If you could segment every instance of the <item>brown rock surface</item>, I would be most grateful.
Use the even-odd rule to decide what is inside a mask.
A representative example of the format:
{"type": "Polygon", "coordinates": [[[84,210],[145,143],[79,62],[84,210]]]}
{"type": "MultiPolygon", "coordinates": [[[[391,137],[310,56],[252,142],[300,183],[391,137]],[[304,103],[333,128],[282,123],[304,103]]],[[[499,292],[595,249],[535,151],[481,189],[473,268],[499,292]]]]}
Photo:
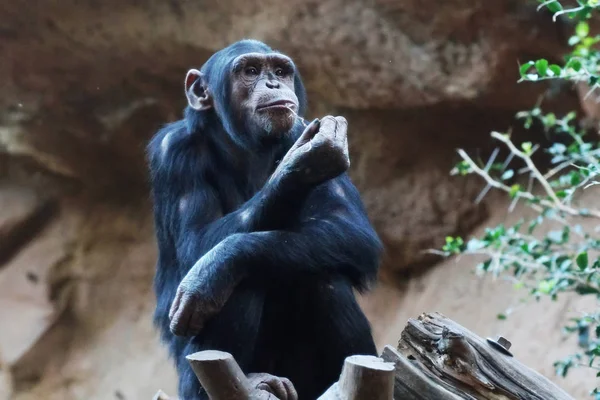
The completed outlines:
{"type": "MultiPolygon", "coordinates": [[[[477,147],[487,142],[489,129],[506,129],[514,112],[532,106],[541,86],[516,85],[516,62],[539,56],[554,60],[563,53],[561,27],[518,0],[456,0],[441,2],[431,0],[219,1],[117,1],[67,0],[58,2],[4,2],[0,7],[0,94],[0,322],[0,399],[149,399],[159,388],[174,394],[174,374],[150,322],[154,302],[151,283],[156,252],[148,196],[143,148],[157,126],[178,117],[183,106],[182,81],[187,67],[200,65],[214,50],[243,37],[259,38],[295,57],[307,82],[313,115],[340,113],[350,120],[352,174],[387,248],[386,271],[420,270],[434,262],[421,251],[440,244],[446,235],[472,230],[489,213],[485,205],[476,207],[471,202],[481,187],[478,181],[448,177],[457,146],[477,147]]],[[[377,301],[386,288],[380,289],[365,306],[374,321],[378,338],[388,341],[397,331],[397,316],[410,309],[413,316],[429,309],[406,308],[416,295],[412,288],[403,296],[394,289],[381,305],[377,301]]],[[[471,329],[477,315],[493,316],[480,304],[477,312],[449,315],[471,329]]],[[[549,364],[537,349],[523,359],[539,369],[549,364]]],[[[478,285],[467,272],[444,278],[461,282],[462,288],[478,285]]],[[[478,294],[463,290],[455,304],[478,294]]],[[[560,103],[569,108],[574,97],[565,96],[560,103]]]]}

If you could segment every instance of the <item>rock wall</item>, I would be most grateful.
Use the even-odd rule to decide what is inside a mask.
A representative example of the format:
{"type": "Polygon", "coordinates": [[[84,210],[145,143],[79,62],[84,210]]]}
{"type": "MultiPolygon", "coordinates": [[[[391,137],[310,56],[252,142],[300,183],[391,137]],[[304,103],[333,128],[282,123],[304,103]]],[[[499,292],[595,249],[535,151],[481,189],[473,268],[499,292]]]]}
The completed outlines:
{"type": "MultiPolygon", "coordinates": [[[[0,4],[0,77],[0,256],[0,399],[149,399],[158,388],[174,394],[174,373],[151,325],[153,302],[151,283],[156,254],[143,151],[146,141],[161,124],[179,117],[184,101],[181,84],[187,68],[200,65],[214,51],[245,36],[263,40],[295,58],[307,83],[312,117],[333,113],[347,116],[350,122],[351,172],[386,248],[381,288],[363,300],[380,344],[394,342],[403,318],[444,305],[460,307],[452,316],[470,329],[496,315],[478,300],[483,295],[464,264],[456,274],[448,274],[449,266],[441,266],[412,281],[407,289],[388,285],[399,276],[426,271],[436,260],[426,257],[421,250],[439,245],[446,235],[471,231],[495,211],[488,205],[475,206],[472,201],[481,188],[477,180],[449,178],[448,172],[455,160],[455,147],[485,148],[490,129],[506,129],[515,111],[531,107],[539,96],[541,86],[516,85],[516,62],[538,56],[556,61],[565,50],[563,28],[521,1],[499,0],[370,0],[219,1],[118,1],[68,0],[31,4],[19,1],[0,4]],[[461,292],[436,294],[434,279],[454,281],[461,292]],[[477,305],[476,310],[461,307],[467,301],[477,305]]],[[[551,376],[547,360],[537,346],[522,359],[551,376]]],[[[575,93],[565,92],[553,102],[556,108],[574,108],[578,101],[575,93]]],[[[524,343],[545,347],[557,345],[556,340],[545,335],[533,343],[524,335],[524,343]]],[[[578,387],[578,381],[567,382],[570,388],[578,387]]]]}

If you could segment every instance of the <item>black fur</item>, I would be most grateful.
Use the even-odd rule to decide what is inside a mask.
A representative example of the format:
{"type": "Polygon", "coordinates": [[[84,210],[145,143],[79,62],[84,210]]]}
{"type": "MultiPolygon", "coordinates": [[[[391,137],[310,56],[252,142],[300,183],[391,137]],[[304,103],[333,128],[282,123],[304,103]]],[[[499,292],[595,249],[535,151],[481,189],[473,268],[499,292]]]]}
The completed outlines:
{"type": "MultiPolygon", "coordinates": [[[[381,244],[368,219],[358,193],[346,174],[311,189],[285,187],[277,180],[266,183],[279,161],[304,129],[298,120],[287,138],[276,143],[261,142],[237,125],[230,111],[229,78],[230,64],[234,57],[247,52],[272,52],[269,47],[260,42],[243,40],[217,53],[202,68],[210,88],[220,88],[213,95],[222,116],[212,110],[200,112],[187,107],[184,119],[167,125],[154,136],[148,147],[159,254],[154,286],[157,298],[155,321],[176,362],[179,375],[179,397],[186,400],[206,398],[184,356],[205,349],[216,349],[231,352],[245,373],[264,372],[291,379],[301,399],[314,399],[338,379],[345,357],[354,354],[376,354],[369,324],[354,298],[352,287],[362,290],[376,277],[381,249],[381,244]],[[180,281],[197,260],[227,237],[228,250],[248,275],[236,288],[220,313],[208,322],[200,334],[190,338],[174,336],[169,329],[169,309],[180,281]]],[[[306,97],[301,79],[297,74],[295,90],[300,102],[299,115],[306,110],[306,97]]],[[[216,273],[214,279],[229,279],[216,273]]]]}

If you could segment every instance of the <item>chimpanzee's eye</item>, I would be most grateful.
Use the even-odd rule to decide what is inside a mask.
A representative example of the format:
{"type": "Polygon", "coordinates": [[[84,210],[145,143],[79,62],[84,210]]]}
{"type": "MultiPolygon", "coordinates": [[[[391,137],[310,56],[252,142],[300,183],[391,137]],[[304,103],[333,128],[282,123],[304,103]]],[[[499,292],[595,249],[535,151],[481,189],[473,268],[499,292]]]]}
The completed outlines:
{"type": "Polygon", "coordinates": [[[254,67],[247,67],[245,70],[245,74],[253,76],[258,75],[258,69],[254,67]]]}

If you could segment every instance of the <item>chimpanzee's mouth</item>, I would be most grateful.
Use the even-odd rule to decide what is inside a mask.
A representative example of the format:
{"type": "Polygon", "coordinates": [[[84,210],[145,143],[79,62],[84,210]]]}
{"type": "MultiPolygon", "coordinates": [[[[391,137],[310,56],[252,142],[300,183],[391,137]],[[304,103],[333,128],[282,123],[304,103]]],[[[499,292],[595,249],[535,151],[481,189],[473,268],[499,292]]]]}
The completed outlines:
{"type": "Polygon", "coordinates": [[[296,107],[296,104],[288,100],[279,100],[258,106],[257,109],[258,110],[268,109],[275,108],[292,109],[296,107]]]}

